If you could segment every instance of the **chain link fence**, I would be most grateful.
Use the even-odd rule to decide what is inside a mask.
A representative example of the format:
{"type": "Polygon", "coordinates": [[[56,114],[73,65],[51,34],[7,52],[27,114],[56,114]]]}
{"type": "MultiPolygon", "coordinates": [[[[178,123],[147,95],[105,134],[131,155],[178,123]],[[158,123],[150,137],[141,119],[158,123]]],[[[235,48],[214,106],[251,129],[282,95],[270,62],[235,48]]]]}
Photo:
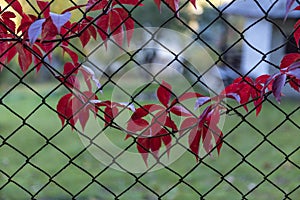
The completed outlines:
{"type": "MultiPolygon", "coordinates": [[[[114,199],[206,199],[210,200],[227,199],[298,199],[300,195],[300,151],[299,147],[300,135],[299,95],[287,90],[281,104],[276,103],[271,96],[264,99],[264,107],[260,116],[256,117],[255,107],[249,107],[249,112],[245,112],[242,107],[227,101],[226,106],[231,109],[223,120],[223,146],[219,156],[214,153],[210,155],[201,150],[198,163],[186,143],[186,138],[174,137],[170,158],[152,161],[147,167],[135,148],[135,140],[124,140],[125,134],[120,130],[104,126],[103,118],[97,117],[89,123],[84,131],[79,127],[70,128],[70,124],[61,126],[56,110],[57,100],[68,91],[52,74],[56,71],[61,71],[66,59],[55,53],[52,63],[44,57],[42,70],[37,74],[34,66],[24,73],[19,70],[16,58],[7,64],[1,63],[3,67],[0,82],[0,196],[0,200],[21,199],[37,199],[41,200],[64,199],[87,199],[91,200],[114,199]]],[[[81,51],[79,47],[79,39],[69,40],[69,44],[79,56],[81,64],[92,68],[100,81],[103,93],[99,95],[100,99],[109,99],[113,101],[134,103],[136,107],[156,101],[155,89],[160,80],[166,80],[172,85],[176,95],[192,90],[197,92],[215,94],[238,76],[255,76],[276,71],[283,55],[290,52],[298,52],[293,36],[293,26],[299,15],[293,14],[284,22],[284,17],[285,9],[280,0],[268,1],[233,1],[221,6],[207,0],[204,8],[191,9],[188,2],[183,2],[179,8],[180,14],[176,16],[163,1],[161,11],[156,8],[154,2],[141,1],[145,6],[130,6],[126,7],[135,21],[135,31],[131,44],[121,47],[111,39],[106,42],[94,41],[81,51]]],[[[51,5],[59,12],[62,7],[75,6],[83,3],[70,0],[64,2],[52,0],[51,5]]],[[[40,15],[36,4],[30,1],[19,1],[26,5],[29,12],[40,15]]],[[[125,111],[113,122],[124,128],[128,117],[125,111]]],[[[73,17],[79,20],[86,17],[84,8],[78,7],[73,17]]],[[[10,8],[11,4],[1,3],[2,12],[10,8]]],[[[1,27],[7,27],[1,20],[1,27]]],[[[0,43],[7,39],[0,37],[0,43]]],[[[95,23],[89,25],[99,28],[95,23]]],[[[189,106],[193,107],[194,102],[190,102],[189,106]]],[[[94,13],[96,18],[99,13],[94,13]]]]}

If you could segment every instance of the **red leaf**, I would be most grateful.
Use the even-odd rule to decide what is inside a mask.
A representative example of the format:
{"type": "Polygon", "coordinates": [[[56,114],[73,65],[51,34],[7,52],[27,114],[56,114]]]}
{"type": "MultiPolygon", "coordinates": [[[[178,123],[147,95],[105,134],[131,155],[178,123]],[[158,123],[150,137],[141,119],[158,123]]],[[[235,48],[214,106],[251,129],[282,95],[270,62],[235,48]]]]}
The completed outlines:
{"type": "Polygon", "coordinates": [[[71,124],[73,129],[73,127],[77,122],[79,118],[76,102],[76,96],[75,98],[71,98],[67,107],[66,108],[66,113],[67,119],[69,119],[70,126],[71,124]]]}
{"type": "MultiPolygon", "coordinates": [[[[48,18],[44,24],[42,34],[42,38],[43,40],[48,39],[50,40],[51,39],[55,38],[58,33],[58,31],[56,27],[53,23],[51,19],[48,18]]],[[[50,43],[49,46],[52,45],[53,47],[53,43],[50,43]]]]}
{"type": "Polygon", "coordinates": [[[290,86],[295,90],[298,92],[300,92],[300,80],[296,79],[297,78],[292,78],[289,82],[290,86]]]}
{"type": "Polygon", "coordinates": [[[295,62],[288,67],[287,70],[288,71],[294,70],[295,69],[300,68],[300,61],[296,61],[298,62],[295,62]]]}
{"type": "Polygon", "coordinates": [[[135,5],[143,5],[139,2],[141,2],[141,0],[115,0],[117,1],[113,1],[119,3],[120,4],[135,5]]]}
{"type": "Polygon", "coordinates": [[[202,97],[199,97],[196,101],[195,105],[195,109],[200,107],[205,104],[211,101],[211,98],[209,97],[204,97],[206,96],[202,97]]]}
{"type": "Polygon", "coordinates": [[[157,135],[164,125],[165,126],[172,128],[172,122],[168,121],[167,118],[167,113],[165,111],[161,111],[157,113],[153,116],[150,126],[151,130],[151,135],[154,136],[152,135],[157,135]]]}
{"type": "Polygon", "coordinates": [[[273,95],[274,95],[276,100],[279,102],[280,102],[281,96],[281,92],[284,85],[286,81],[287,75],[285,74],[281,74],[279,75],[278,75],[275,79],[273,83],[272,89],[273,91],[273,95]]]}
{"type": "Polygon", "coordinates": [[[92,80],[96,85],[99,90],[101,88],[101,84],[98,79],[97,79],[93,70],[88,67],[82,65],[82,68],[81,66],[80,70],[82,73],[84,77],[86,83],[89,89],[90,92],[92,89],[91,83],[90,80],[92,80]]]}
{"type": "Polygon", "coordinates": [[[23,33],[27,32],[28,28],[37,18],[36,16],[28,15],[30,16],[24,15],[21,20],[20,24],[17,30],[17,32],[18,34],[21,30],[23,33]]]}
{"type": "Polygon", "coordinates": [[[177,132],[178,130],[178,129],[174,121],[168,116],[167,116],[165,121],[164,126],[171,128],[173,132],[177,132]]]}
{"type": "Polygon", "coordinates": [[[96,94],[90,91],[84,91],[83,94],[85,95],[86,101],[88,104],[87,103],[86,107],[93,112],[95,117],[97,116],[98,108],[99,107],[95,106],[96,105],[90,102],[94,101],[98,101],[98,98],[96,94]]]}
{"type": "MultiPolygon", "coordinates": [[[[128,13],[125,9],[119,8],[115,8],[115,9],[119,14],[121,18],[122,19],[125,26],[126,32],[128,46],[130,43],[131,39],[133,35],[134,29],[134,21],[131,17],[130,18],[128,13]]],[[[139,0],[136,1],[139,2],[139,0]]]]}
{"type": "Polygon", "coordinates": [[[118,108],[114,107],[106,107],[104,111],[105,125],[106,126],[110,125],[110,124],[114,118],[118,115],[118,108]]]}
{"type": "Polygon", "coordinates": [[[150,148],[151,151],[155,157],[156,158],[158,158],[159,150],[161,146],[161,138],[159,137],[151,137],[153,138],[149,138],[150,148]]]}
{"type": "Polygon", "coordinates": [[[141,118],[149,114],[150,113],[154,112],[158,110],[164,110],[164,107],[163,107],[159,105],[153,104],[147,104],[149,105],[145,105],[137,109],[136,110],[133,114],[131,118],[134,120],[137,120],[135,119],[141,118]]]}
{"type": "Polygon", "coordinates": [[[170,112],[171,112],[178,116],[183,116],[187,117],[189,116],[193,116],[191,112],[182,106],[172,106],[170,110],[170,112]]]}
{"type": "Polygon", "coordinates": [[[75,123],[71,125],[75,125],[78,118],[82,128],[82,130],[84,130],[87,122],[89,118],[89,111],[85,105],[86,101],[86,97],[85,99],[84,97],[80,95],[77,97],[73,97],[75,98],[71,99],[72,105],[72,113],[74,122],[75,123]],[[75,120],[76,118],[76,121],[75,120]]]}
{"type": "Polygon", "coordinates": [[[272,91],[272,87],[274,79],[276,76],[276,74],[272,75],[273,76],[267,75],[266,77],[267,79],[262,81],[265,81],[263,82],[258,82],[258,80],[256,80],[256,84],[255,85],[256,91],[258,91],[262,94],[260,94],[261,96],[265,94],[266,93],[266,89],[268,89],[268,91],[272,91]]]}
{"type": "Polygon", "coordinates": [[[196,0],[190,0],[190,1],[193,5],[196,9],[197,8],[196,4],[196,0]]]}
{"type": "Polygon", "coordinates": [[[167,154],[169,157],[171,144],[172,140],[172,136],[171,138],[170,134],[168,134],[167,130],[163,129],[159,132],[159,135],[162,135],[161,138],[163,142],[166,147],[167,154]]]}
{"type": "Polygon", "coordinates": [[[203,97],[203,95],[199,93],[191,92],[187,92],[183,94],[178,98],[176,98],[172,101],[171,106],[175,105],[176,103],[184,101],[189,99],[203,97]]]}
{"type": "Polygon", "coordinates": [[[205,151],[209,154],[211,151],[213,147],[211,142],[212,138],[211,130],[210,132],[209,130],[206,126],[202,126],[200,129],[202,137],[203,146],[205,151]]]}
{"type": "Polygon", "coordinates": [[[190,132],[188,141],[190,150],[194,153],[197,161],[198,161],[198,157],[200,145],[201,135],[202,137],[202,131],[203,131],[202,129],[194,128],[190,132]]]}
{"type": "Polygon", "coordinates": [[[122,26],[123,20],[120,16],[118,12],[114,9],[109,12],[109,27],[112,35],[114,39],[119,46],[122,46],[123,42],[123,30],[122,26]]]}
{"type": "Polygon", "coordinates": [[[22,44],[18,44],[17,43],[16,48],[19,54],[18,59],[18,61],[20,65],[21,69],[23,72],[24,74],[27,71],[29,67],[32,62],[32,56],[30,52],[25,48],[24,48],[22,44]]]}
{"type": "Polygon", "coordinates": [[[67,77],[65,77],[57,76],[56,78],[63,83],[66,87],[71,89],[76,88],[79,90],[80,88],[80,83],[77,77],[78,76],[71,75],[67,77]]]}
{"type": "Polygon", "coordinates": [[[134,120],[130,119],[128,122],[127,129],[129,131],[135,133],[144,129],[149,125],[148,121],[144,119],[138,119],[134,120]]]}
{"type": "Polygon", "coordinates": [[[9,5],[10,3],[10,6],[22,16],[24,15],[21,4],[17,1],[19,0],[5,0],[9,5]]]}
{"type": "Polygon", "coordinates": [[[68,62],[66,64],[65,62],[64,68],[63,75],[67,75],[66,76],[73,74],[77,74],[77,69],[78,71],[77,67],[75,67],[72,63],[68,62]]]}
{"type": "Polygon", "coordinates": [[[170,85],[164,81],[162,81],[162,83],[157,90],[157,96],[160,102],[166,107],[168,107],[168,104],[170,100],[172,94],[171,92],[172,88],[171,85],[170,85]]]}
{"type": "Polygon", "coordinates": [[[40,72],[39,71],[42,65],[43,64],[41,59],[39,58],[43,58],[43,55],[39,48],[35,45],[34,44],[32,48],[33,50],[38,56],[34,55],[34,63],[36,66],[36,72],[40,72]]]}
{"type": "Polygon", "coordinates": [[[161,4],[161,0],[154,0],[155,3],[159,9],[160,11],[161,4]]]}
{"type": "Polygon", "coordinates": [[[88,28],[89,33],[94,39],[95,41],[97,38],[97,32],[94,26],[92,25],[90,25],[89,30],[88,28]]]}
{"type": "Polygon", "coordinates": [[[85,108],[82,108],[78,115],[79,115],[79,121],[81,125],[83,132],[84,130],[86,125],[89,118],[89,110],[85,108]]]}
{"type": "Polygon", "coordinates": [[[109,22],[109,16],[106,14],[102,15],[96,22],[96,24],[99,28],[97,30],[99,34],[103,41],[106,41],[108,37],[108,33],[106,32],[108,32],[109,22]]]}
{"type": "Polygon", "coordinates": [[[262,104],[264,97],[260,95],[263,93],[259,92],[255,91],[257,90],[251,90],[251,96],[253,100],[254,98],[254,101],[253,102],[256,109],[256,115],[257,117],[260,113],[262,108],[262,104]]]}
{"type": "MultiPolygon", "coordinates": [[[[178,10],[179,6],[179,0],[167,0],[163,1],[168,5],[170,6],[170,7],[174,12],[178,10]]],[[[154,0],[155,3],[160,10],[161,4],[161,0],[154,0]]],[[[191,0],[191,1],[195,6],[195,2],[194,1],[196,0],[191,0]]]]}
{"type": "Polygon", "coordinates": [[[42,43],[38,42],[34,44],[41,48],[44,53],[48,55],[49,56],[47,56],[50,62],[52,62],[52,57],[53,51],[52,53],[54,46],[55,43],[42,43]]]}
{"type": "Polygon", "coordinates": [[[83,47],[85,47],[88,43],[90,40],[91,36],[88,30],[86,30],[82,32],[79,38],[83,47]]]}
{"type": "Polygon", "coordinates": [[[300,53],[289,53],[291,54],[286,54],[281,61],[280,68],[282,70],[283,70],[295,62],[299,60],[300,60],[300,53]]]}
{"type": "Polygon", "coordinates": [[[147,167],[148,165],[148,160],[147,162],[148,157],[148,153],[150,148],[150,142],[148,138],[138,137],[136,142],[137,144],[137,148],[139,153],[141,154],[144,161],[146,165],[147,167]]]}
{"type": "Polygon", "coordinates": [[[70,98],[72,97],[72,93],[67,93],[69,94],[64,95],[59,101],[57,105],[56,111],[60,114],[58,115],[62,123],[62,125],[64,125],[66,118],[67,120],[70,116],[67,115],[67,111],[66,110],[68,109],[69,105],[70,98]]]}
{"type": "Polygon", "coordinates": [[[64,13],[72,11],[82,7],[85,7],[87,5],[85,4],[81,4],[83,5],[78,5],[70,7],[62,11],[62,14],[64,14],[64,13]]]}
{"type": "Polygon", "coordinates": [[[241,98],[239,93],[227,93],[226,96],[227,97],[235,100],[239,103],[241,103],[241,98]]]}
{"type": "Polygon", "coordinates": [[[108,0],[104,0],[98,1],[100,0],[88,0],[88,2],[86,6],[86,11],[91,11],[104,9],[108,4],[108,0]]]}
{"type": "Polygon", "coordinates": [[[240,91],[243,89],[244,85],[245,84],[239,83],[233,83],[229,85],[225,87],[226,88],[222,91],[220,95],[222,99],[225,95],[225,97],[230,98],[235,100],[239,103],[241,103],[240,91]]]}
{"type": "Polygon", "coordinates": [[[211,113],[212,109],[212,105],[211,105],[206,108],[205,109],[201,115],[200,114],[199,120],[199,124],[202,126],[205,122],[211,113]]]}
{"type": "Polygon", "coordinates": [[[9,50],[6,57],[6,62],[9,63],[14,57],[17,53],[17,49],[14,44],[15,43],[11,44],[15,46],[11,47],[12,48],[8,47],[9,48],[11,48],[9,50]]]}
{"type": "Polygon", "coordinates": [[[60,31],[61,27],[69,21],[71,17],[71,13],[70,12],[66,12],[63,14],[58,14],[50,12],[50,16],[52,20],[53,23],[57,29],[58,33],[60,33],[60,31]]]}
{"type": "Polygon", "coordinates": [[[223,133],[222,132],[215,124],[211,123],[210,122],[210,126],[209,128],[211,129],[211,133],[213,136],[215,140],[217,151],[219,155],[220,153],[220,151],[222,147],[223,142],[222,141],[223,137],[223,133]]]}
{"type": "MultiPolygon", "coordinates": [[[[298,49],[300,46],[300,42],[299,44],[300,40],[300,20],[298,20],[294,26],[295,32],[294,31],[294,36],[298,49]]],[[[299,7],[300,9],[300,6],[299,7]]]]}
{"type": "Polygon", "coordinates": [[[180,136],[192,129],[196,129],[197,131],[197,125],[198,119],[194,117],[192,117],[185,119],[181,124],[181,126],[179,132],[180,136]]]}
{"type": "Polygon", "coordinates": [[[9,11],[6,11],[1,14],[3,19],[5,18],[10,19],[11,18],[15,18],[16,16],[13,12],[9,11]]]}
{"type": "Polygon", "coordinates": [[[37,0],[37,3],[45,18],[48,18],[50,15],[50,6],[49,2],[48,2],[37,0]]]}
{"type": "Polygon", "coordinates": [[[42,28],[43,24],[45,21],[45,19],[40,19],[36,21],[31,24],[28,30],[28,35],[30,44],[33,44],[41,34],[42,32],[42,28]]]}
{"type": "Polygon", "coordinates": [[[68,53],[72,60],[74,64],[77,64],[78,62],[78,56],[74,51],[69,48],[65,46],[61,46],[61,48],[62,48],[64,52],[68,53]]]}

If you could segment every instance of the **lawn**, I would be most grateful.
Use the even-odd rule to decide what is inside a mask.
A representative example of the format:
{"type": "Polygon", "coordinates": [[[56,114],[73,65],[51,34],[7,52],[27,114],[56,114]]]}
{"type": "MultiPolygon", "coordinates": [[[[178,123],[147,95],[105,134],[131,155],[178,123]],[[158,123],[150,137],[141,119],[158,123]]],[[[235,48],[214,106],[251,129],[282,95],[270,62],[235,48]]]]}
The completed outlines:
{"type": "MultiPolygon", "coordinates": [[[[300,152],[299,148],[300,130],[299,100],[289,100],[285,97],[280,105],[271,101],[266,102],[260,116],[256,118],[254,112],[245,117],[246,122],[241,123],[241,118],[236,115],[230,115],[226,117],[223,129],[225,136],[224,143],[220,156],[205,156],[201,162],[197,163],[194,156],[178,144],[175,150],[183,154],[167,167],[151,171],[145,174],[132,174],[118,170],[117,164],[107,167],[103,162],[110,160],[99,148],[94,151],[92,145],[87,151],[85,145],[89,142],[86,137],[97,137],[97,126],[101,126],[101,122],[94,124],[90,123],[83,136],[67,127],[63,129],[56,113],[48,107],[56,108],[57,100],[63,95],[64,89],[53,92],[45,101],[48,106],[44,105],[40,97],[23,86],[19,86],[3,99],[3,103],[0,107],[0,200],[23,200],[32,198],[29,193],[33,194],[35,199],[47,200],[68,199],[75,195],[77,199],[97,200],[116,199],[126,200],[131,199],[142,200],[158,199],[155,194],[162,195],[164,200],[198,199],[202,195],[208,200],[241,199],[244,194],[246,199],[284,199],[286,193],[290,199],[297,199],[300,195],[299,183],[300,179],[300,152]],[[15,114],[10,111],[3,104],[7,105],[15,114]],[[23,120],[15,115],[21,116],[23,120]],[[31,114],[32,110],[36,111],[31,114]]],[[[108,128],[104,133],[116,147],[123,148],[133,144],[131,139],[124,141],[124,133],[108,128]]],[[[135,155],[134,159],[120,156],[115,160],[123,166],[137,165],[146,170],[142,159],[138,154],[134,153],[135,149],[133,145],[127,150],[135,155]]],[[[44,97],[56,84],[34,85],[32,87],[44,97]]],[[[1,90],[1,97],[9,88],[4,86],[1,90]]],[[[93,141],[98,144],[102,144],[101,136],[93,141]]],[[[241,113],[245,114],[245,110],[239,109],[241,113]]],[[[185,141],[180,141],[183,145],[185,141]]]]}

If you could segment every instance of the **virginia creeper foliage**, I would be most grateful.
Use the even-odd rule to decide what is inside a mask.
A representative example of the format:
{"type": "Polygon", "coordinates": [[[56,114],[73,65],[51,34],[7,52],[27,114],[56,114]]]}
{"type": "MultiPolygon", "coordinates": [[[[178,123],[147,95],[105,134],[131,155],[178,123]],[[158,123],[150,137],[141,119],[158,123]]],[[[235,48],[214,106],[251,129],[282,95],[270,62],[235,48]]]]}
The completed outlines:
{"type": "MultiPolygon", "coordinates": [[[[248,113],[248,104],[253,102],[258,116],[261,111],[264,100],[269,94],[273,94],[276,100],[280,102],[284,85],[288,85],[300,93],[300,53],[293,53],[285,55],[280,64],[278,73],[271,75],[262,75],[254,79],[250,77],[241,77],[236,79],[219,94],[213,97],[193,92],[187,92],[178,97],[173,93],[171,85],[164,81],[161,82],[156,91],[158,102],[141,106],[136,109],[126,104],[102,99],[99,93],[102,89],[101,85],[91,69],[82,65],[78,55],[69,44],[70,39],[79,38],[83,49],[92,39],[106,41],[112,38],[120,47],[126,42],[128,46],[133,36],[135,24],[127,8],[144,6],[140,0],[88,0],[85,4],[68,8],[61,13],[51,13],[51,4],[45,1],[35,0],[41,12],[39,16],[24,13],[22,6],[17,0],[5,0],[13,8],[14,12],[0,9],[0,64],[0,70],[16,56],[22,73],[27,72],[32,65],[38,73],[44,63],[46,56],[51,62],[54,49],[60,48],[62,53],[67,55],[71,60],[65,63],[61,72],[48,68],[58,81],[72,92],[65,95],[59,100],[56,109],[62,125],[69,124],[73,129],[78,122],[84,130],[92,112],[95,117],[103,116],[105,126],[110,126],[114,128],[119,128],[114,122],[115,117],[124,109],[128,109],[132,114],[128,120],[125,132],[125,139],[133,138],[136,142],[137,151],[141,154],[146,164],[150,154],[159,159],[159,150],[163,147],[169,156],[172,145],[172,139],[175,133],[180,137],[184,135],[188,136],[189,149],[198,160],[200,143],[209,155],[215,148],[220,153],[223,141],[223,134],[218,125],[222,114],[226,113],[227,109],[223,102],[227,99],[233,100],[244,108],[248,113]],[[196,109],[201,109],[202,113],[198,116],[185,107],[183,101],[194,99],[196,109]],[[82,8],[85,12],[84,20],[72,22],[72,11],[82,8]],[[82,86],[78,79],[78,74],[82,75],[86,85],[82,86]],[[18,28],[14,20],[17,15],[22,19],[18,28]],[[182,117],[182,122],[175,121],[174,117],[182,117]],[[97,86],[97,91],[93,93],[93,85],[97,86]],[[101,14],[93,18],[95,12],[101,14]]],[[[163,3],[177,14],[180,10],[180,5],[185,1],[175,0],[153,0],[159,10],[163,3]]],[[[300,19],[294,26],[294,38],[299,48],[300,30],[300,19]]],[[[286,14],[290,11],[295,0],[286,0],[286,14]]],[[[196,10],[196,0],[188,1],[193,4],[196,10]]],[[[294,10],[300,10],[299,6],[294,10]]]]}

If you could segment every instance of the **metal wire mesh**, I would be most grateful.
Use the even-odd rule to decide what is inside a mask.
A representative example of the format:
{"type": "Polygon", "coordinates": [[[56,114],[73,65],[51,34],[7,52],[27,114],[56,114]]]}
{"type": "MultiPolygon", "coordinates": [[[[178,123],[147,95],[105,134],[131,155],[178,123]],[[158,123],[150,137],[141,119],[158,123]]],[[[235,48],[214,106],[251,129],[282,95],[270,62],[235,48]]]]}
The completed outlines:
{"type": "MultiPolygon", "coordinates": [[[[47,61],[47,55],[43,56],[44,65],[41,73],[35,76],[35,65],[23,75],[16,66],[16,61],[7,64],[1,63],[3,70],[1,74],[1,89],[0,108],[1,112],[0,155],[0,199],[157,199],[298,199],[300,195],[300,157],[299,142],[300,136],[299,97],[288,98],[279,105],[269,96],[262,102],[265,106],[262,117],[255,117],[255,107],[246,114],[240,106],[228,103],[229,110],[223,130],[224,136],[224,145],[220,156],[214,158],[205,154],[196,162],[193,154],[179,137],[174,137],[173,147],[177,146],[183,154],[176,161],[167,164],[160,160],[138,173],[134,173],[124,165],[124,153],[135,150],[136,140],[123,140],[122,130],[114,130],[103,126],[96,130],[83,131],[77,127],[72,133],[68,123],[61,127],[57,115],[56,107],[57,99],[66,91],[63,85],[54,78],[60,73],[62,62],[57,56],[52,63],[47,61]],[[122,150],[115,155],[95,140],[104,135],[111,137],[122,150]],[[90,152],[94,148],[110,161],[103,163],[90,152]],[[51,81],[41,83],[40,76],[51,81]],[[160,170],[154,170],[159,166],[160,170]]],[[[90,46],[83,51],[77,47],[79,43],[76,38],[67,42],[79,55],[83,64],[91,66],[97,74],[101,74],[102,90],[116,90],[116,93],[127,97],[131,103],[141,106],[141,101],[154,101],[152,85],[160,82],[159,74],[172,67],[174,63],[180,66],[181,73],[188,80],[184,92],[191,89],[215,93],[214,89],[200,79],[217,65],[225,71],[225,75],[232,74],[229,81],[234,77],[250,75],[262,63],[267,63],[270,71],[278,69],[279,63],[269,58],[284,50],[292,37],[292,32],[282,28],[281,20],[270,17],[270,11],[263,8],[260,1],[255,0],[254,2],[263,15],[244,28],[239,25],[242,18],[235,18],[225,13],[227,9],[234,5],[234,1],[221,8],[207,0],[207,5],[213,14],[206,24],[199,20],[200,28],[193,28],[189,22],[190,18],[170,12],[158,26],[162,28],[169,28],[173,24],[177,24],[176,30],[186,31],[192,40],[177,51],[169,47],[173,44],[158,39],[157,34],[160,29],[154,31],[143,23],[138,13],[139,6],[125,8],[132,14],[137,29],[141,29],[149,40],[145,40],[136,50],[128,50],[122,46],[116,62],[110,58],[100,57],[108,60],[104,69],[93,59],[101,54],[110,55],[110,46],[106,50],[105,43],[97,41],[97,45],[90,46]],[[271,25],[284,40],[266,52],[254,46],[244,37],[247,31],[262,21],[271,25]],[[195,43],[201,43],[202,47],[211,55],[212,60],[201,74],[194,71],[190,63],[181,58],[182,54],[192,48],[195,43]],[[138,66],[139,75],[147,81],[134,93],[130,93],[125,85],[121,85],[122,76],[132,69],[133,64],[138,66]],[[260,60],[246,72],[241,70],[240,57],[243,43],[262,56],[260,60]],[[151,66],[156,64],[157,54],[167,52],[170,56],[163,67],[153,72],[151,66]],[[214,41],[206,38],[212,34],[217,35],[214,28],[219,28],[221,23],[221,34],[228,38],[221,37],[221,45],[216,45],[214,41]],[[151,42],[155,42],[157,51],[152,51],[151,42]],[[235,62],[229,59],[235,56],[235,62]],[[232,52],[238,52],[237,56],[232,52]]],[[[36,5],[30,1],[26,1],[29,10],[40,16],[36,5]]],[[[86,17],[82,8],[78,8],[77,17],[80,21],[86,17]]],[[[182,13],[187,12],[188,2],[184,2],[178,10],[182,13]]],[[[122,83],[135,84],[135,78],[130,76],[122,83]]],[[[80,3],[70,0],[63,3],[73,6],[80,3]]],[[[53,0],[49,4],[61,6],[61,2],[53,0]]],[[[119,45],[110,37],[109,42],[115,46],[119,45]]],[[[104,123],[100,114],[97,119],[99,124],[104,123]]],[[[34,55],[38,56],[31,47],[26,48],[34,55]]],[[[2,13],[12,5],[2,6],[2,13]]],[[[271,7],[275,6],[282,1],[273,1],[271,7]]],[[[91,21],[90,26],[101,28],[91,21]]],[[[138,161],[140,165],[144,165],[142,159],[138,161]]],[[[169,8],[163,7],[167,13],[169,8]]],[[[119,121],[113,121],[118,126],[119,121]]],[[[1,22],[1,26],[7,26],[1,22]]],[[[2,37],[0,42],[5,41],[2,37]]],[[[94,17],[99,18],[101,14],[94,17]]]]}

